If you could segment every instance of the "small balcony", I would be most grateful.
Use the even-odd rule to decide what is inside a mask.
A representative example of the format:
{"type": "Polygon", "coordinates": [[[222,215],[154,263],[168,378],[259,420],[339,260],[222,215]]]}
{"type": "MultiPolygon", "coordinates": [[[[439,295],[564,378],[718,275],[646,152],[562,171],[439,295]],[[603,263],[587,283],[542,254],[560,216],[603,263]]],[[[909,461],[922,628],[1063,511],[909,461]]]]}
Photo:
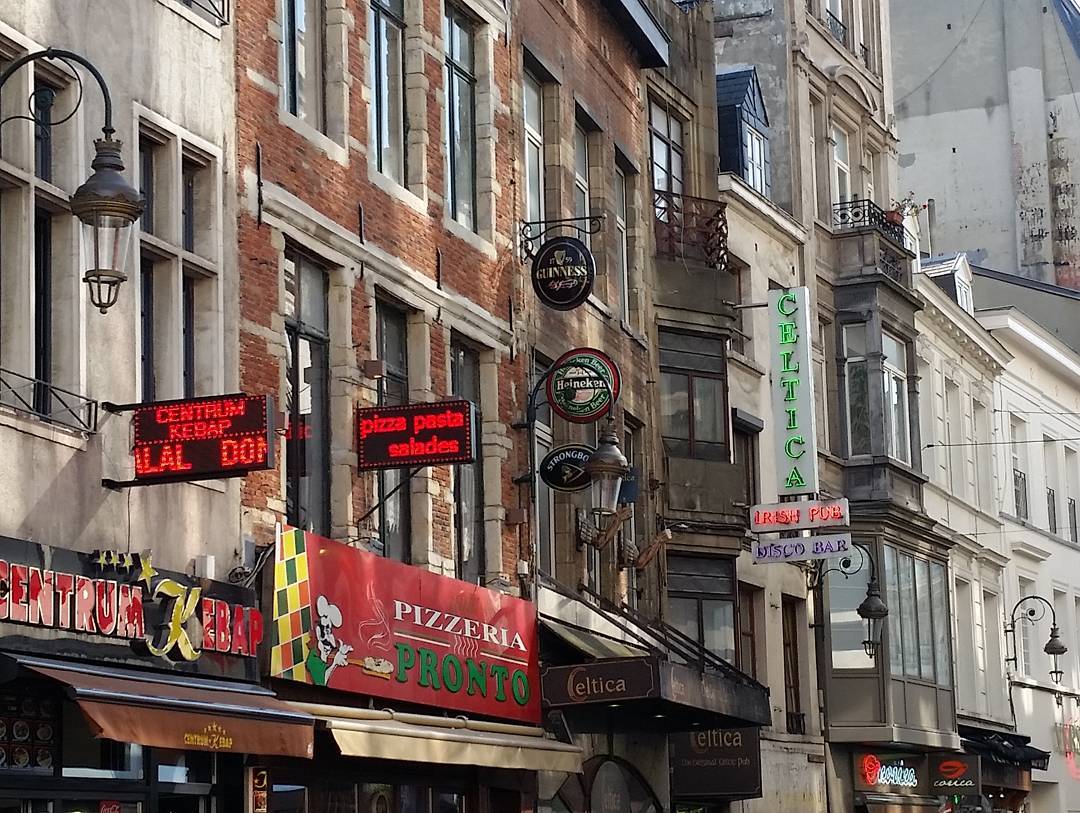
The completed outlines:
{"type": "Polygon", "coordinates": [[[1057,503],[1055,490],[1052,488],[1046,488],[1047,499],[1048,521],[1048,529],[1051,533],[1056,535],[1058,531],[1057,503]]]}
{"type": "Polygon", "coordinates": [[[846,47],[848,47],[848,30],[846,25],[835,15],[827,9],[825,9],[823,22],[830,33],[836,40],[846,47]]]}
{"type": "Polygon", "coordinates": [[[891,221],[888,213],[872,201],[865,199],[854,199],[844,202],[835,204],[833,208],[834,215],[833,219],[834,227],[839,230],[873,229],[900,247],[914,254],[915,239],[902,224],[891,221]]]}
{"type": "Polygon", "coordinates": [[[716,201],[654,189],[655,233],[657,256],[666,259],[696,263],[718,271],[726,271],[728,263],[728,227],[726,215],[726,204],[716,201]]]}
{"type": "Polygon", "coordinates": [[[1014,497],[1014,503],[1016,515],[1019,519],[1025,520],[1029,519],[1028,489],[1027,484],[1026,473],[1018,469],[1013,468],[1014,497]]]}
{"type": "Polygon", "coordinates": [[[916,240],[901,224],[890,221],[890,215],[870,200],[856,199],[833,205],[833,226],[837,239],[842,240],[840,261],[841,277],[882,275],[905,289],[911,289],[911,262],[915,255],[916,240]]]}
{"type": "Polygon", "coordinates": [[[8,370],[0,368],[0,405],[37,418],[43,421],[86,433],[97,432],[98,404],[93,400],[43,381],[8,370]]]}
{"type": "Polygon", "coordinates": [[[1078,528],[1077,502],[1075,498],[1069,497],[1067,509],[1068,511],[1069,535],[1070,540],[1075,543],[1080,543],[1080,528],[1078,528]]]}

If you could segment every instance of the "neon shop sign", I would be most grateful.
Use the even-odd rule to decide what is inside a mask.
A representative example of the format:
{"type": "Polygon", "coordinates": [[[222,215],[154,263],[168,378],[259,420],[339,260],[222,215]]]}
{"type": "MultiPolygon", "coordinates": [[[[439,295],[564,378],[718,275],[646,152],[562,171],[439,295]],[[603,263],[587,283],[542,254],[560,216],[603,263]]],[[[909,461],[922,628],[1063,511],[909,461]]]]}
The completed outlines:
{"type": "Polygon", "coordinates": [[[818,472],[814,402],[814,387],[809,324],[809,290],[805,287],[769,291],[769,311],[775,321],[771,330],[770,348],[772,365],[772,415],[776,431],[776,461],[781,480],[778,490],[780,496],[815,494],[818,490],[818,472]]]}

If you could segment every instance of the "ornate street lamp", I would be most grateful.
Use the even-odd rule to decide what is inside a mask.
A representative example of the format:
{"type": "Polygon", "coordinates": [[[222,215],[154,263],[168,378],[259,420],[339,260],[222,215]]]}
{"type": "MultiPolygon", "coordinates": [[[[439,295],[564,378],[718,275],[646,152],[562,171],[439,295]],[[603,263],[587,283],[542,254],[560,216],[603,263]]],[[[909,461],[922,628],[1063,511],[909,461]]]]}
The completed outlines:
{"type": "MultiPolygon", "coordinates": [[[[71,51],[51,48],[25,55],[11,62],[0,76],[0,88],[20,67],[39,59],[58,59],[71,67],[72,61],[81,65],[98,81],[104,101],[103,138],[95,140],[95,156],[91,165],[93,172],[70,198],[71,211],[83,224],[85,252],[84,263],[86,270],[83,278],[89,288],[90,302],[104,314],[117,301],[120,287],[127,277],[123,270],[132,234],[132,226],[142,213],[144,205],[143,196],[126,181],[123,175],[124,168],[121,156],[122,142],[113,137],[111,97],[104,79],[96,67],[85,58],[71,51]]],[[[36,126],[53,126],[53,122],[37,120],[31,105],[31,116],[36,126]]]]}
{"type": "Polygon", "coordinates": [[[1012,663],[1014,667],[1018,666],[1018,654],[1016,642],[1016,631],[1018,622],[1035,623],[1042,619],[1048,608],[1051,615],[1051,626],[1050,635],[1042,650],[1052,658],[1052,667],[1048,674],[1055,684],[1060,684],[1064,672],[1059,668],[1059,658],[1067,653],[1068,649],[1062,641],[1056,619],[1056,612],[1051,602],[1040,595],[1022,596],[1014,606],[1010,615],[1010,620],[1005,624],[1004,632],[1012,641],[1013,655],[1005,659],[1006,664],[1012,663]],[[1018,618],[1017,613],[1022,605],[1029,602],[1039,602],[1044,607],[1032,606],[1025,609],[1022,615],[1018,618]]]}
{"type": "Polygon", "coordinates": [[[609,516],[615,514],[618,508],[618,498],[623,480],[630,470],[627,459],[620,449],[613,419],[609,416],[603,429],[600,434],[596,448],[585,463],[585,469],[598,487],[598,504],[594,506],[594,512],[601,516],[609,516]]]}
{"type": "Polygon", "coordinates": [[[807,573],[807,587],[811,590],[817,589],[823,584],[825,576],[830,573],[839,573],[848,578],[861,571],[864,566],[869,565],[869,575],[865,597],[856,610],[858,616],[866,622],[866,637],[862,642],[865,653],[869,658],[874,659],[878,653],[885,620],[889,614],[889,610],[881,595],[878,578],[876,561],[869,547],[859,542],[853,542],[852,545],[859,553],[858,561],[852,556],[842,557],[836,565],[826,567],[823,560],[819,560],[807,573]]]}

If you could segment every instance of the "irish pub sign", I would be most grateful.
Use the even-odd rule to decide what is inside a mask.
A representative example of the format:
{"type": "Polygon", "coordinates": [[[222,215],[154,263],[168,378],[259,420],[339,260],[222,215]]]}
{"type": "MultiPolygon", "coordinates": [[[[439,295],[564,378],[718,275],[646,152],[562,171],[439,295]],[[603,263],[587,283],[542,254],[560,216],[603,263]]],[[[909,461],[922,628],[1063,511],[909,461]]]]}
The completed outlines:
{"type": "Polygon", "coordinates": [[[811,354],[812,336],[809,327],[809,296],[807,287],[769,290],[769,298],[772,410],[779,495],[812,495],[818,491],[818,472],[813,371],[811,354]]]}

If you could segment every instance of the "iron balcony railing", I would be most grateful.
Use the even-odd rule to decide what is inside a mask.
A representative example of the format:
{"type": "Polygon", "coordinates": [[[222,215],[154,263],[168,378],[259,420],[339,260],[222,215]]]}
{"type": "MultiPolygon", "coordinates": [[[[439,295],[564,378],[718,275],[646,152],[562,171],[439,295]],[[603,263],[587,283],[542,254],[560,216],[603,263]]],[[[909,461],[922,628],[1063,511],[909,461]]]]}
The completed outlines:
{"type": "Polygon", "coordinates": [[[35,416],[45,421],[76,430],[91,433],[96,432],[98,423],[98,405],[96,401],[41,380],[8,370],[0,368],[0,405],[35,416]]]}
{"type": "Polygon", "coordinates": [[[833,37],[846,47],[848,41],[847,36],[848,32],[847,27],[840,19],[827,9],[825,9],[825,24],[833,37]]]}
{"type": "Polygon", "coordinates": [[[1048,530],[1053,534],[1058,534],[1057,506],[1056,503],[1056,494],[1053,488],[1046,488],[1047,499],[1048,519],[1048,530]]]}
{"type": "Polygon", "coordinates": [[[915,239],[902,224],[891,221],[885,210],[869,199],[853,199],[835,204],[833,208],[833,219],[834,227],[839,230],[872,228],[899,246],[914,252],[915,239]]]}
{"type": "Polygon", "coordinates": [[[1014,495],[1014,501],[1016,514],[1018,518],[1027,520],[1029,516],[1028,497],[1026,474],[1018,469],[1013,468],[1014,495]]]}
{"type": "Polygon", "coordinates": [[[716,201],[678,194],[662,190],[654,190],[655,234],[658,256],[698,262],[718,270],[726,270],[728,266],[728,225],[726,215],[726,204],[716,201]]]}
{"type": "Polygon", "coordinates": [[[903,260],[895,254],[888,250],[882,249],[879,253],[878,267],[880,271],[894,281],[900,284],[904,284],[903,273],[903,260]]]}
{"type": "Polygon", "coordinates": [[[228,25],[230,21],[230,0],[180,0],[181,4],[193,10],[201,16],[210,20],[220,26],[228,25]]]}

